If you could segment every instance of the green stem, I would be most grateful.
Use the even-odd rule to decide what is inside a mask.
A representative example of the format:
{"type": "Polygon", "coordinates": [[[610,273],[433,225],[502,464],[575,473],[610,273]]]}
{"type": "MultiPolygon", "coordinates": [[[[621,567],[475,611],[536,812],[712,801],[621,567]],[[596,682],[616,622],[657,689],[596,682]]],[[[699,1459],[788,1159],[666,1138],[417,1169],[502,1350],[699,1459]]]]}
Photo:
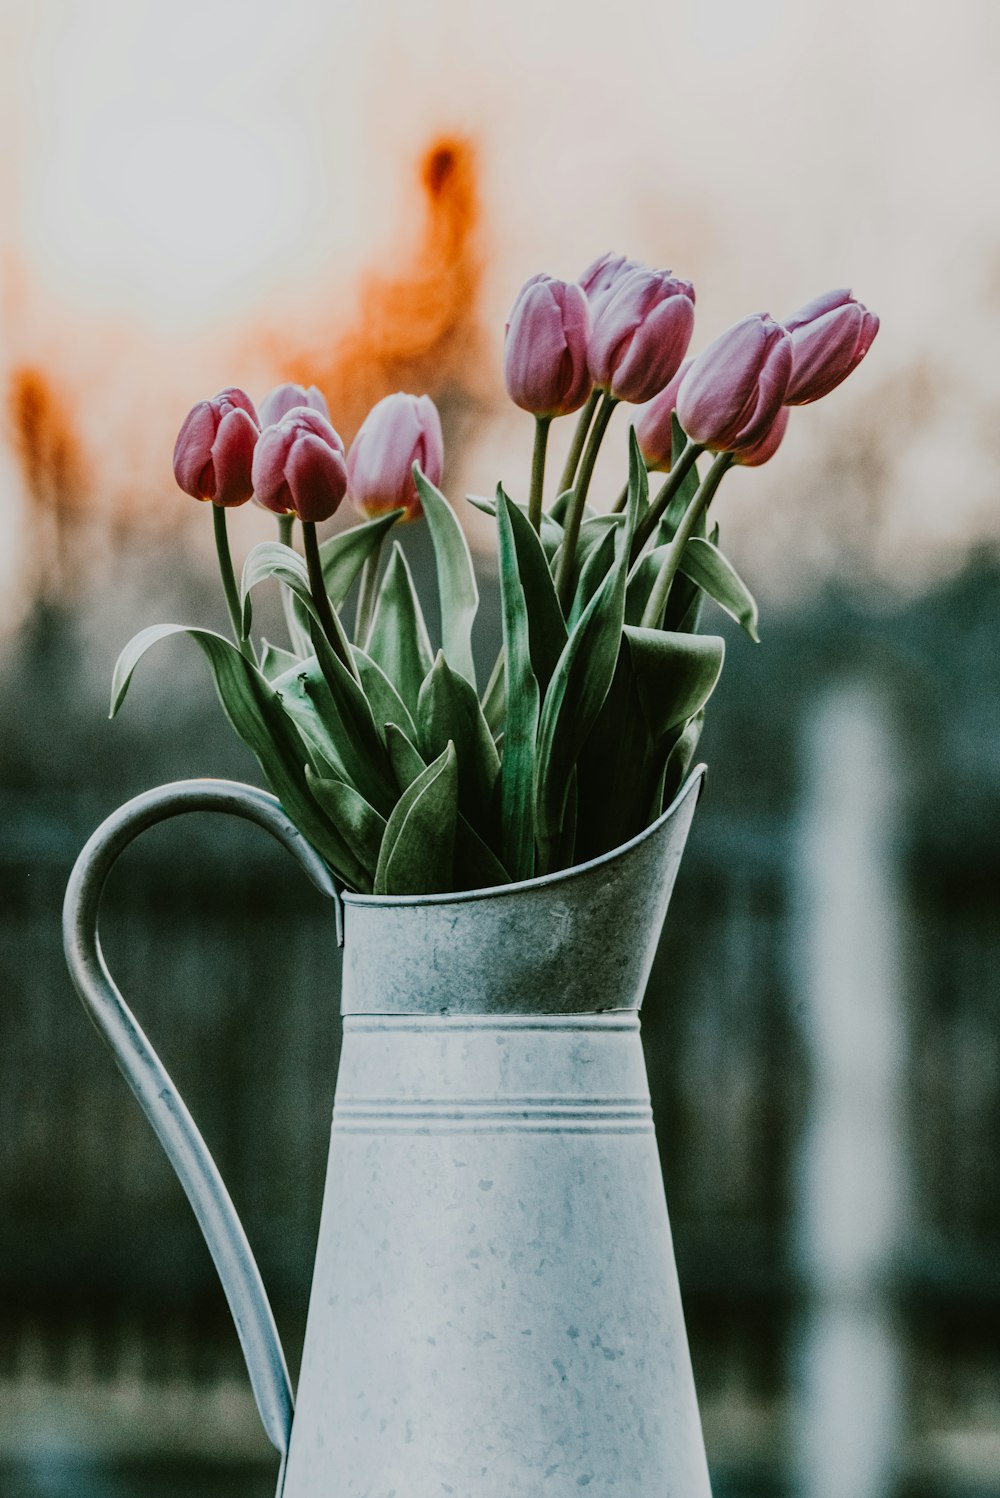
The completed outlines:
{"type": "Polygon", "coordinates": [[[636,530],[631,553],[631,560],[635,560],[652,534],[703,448],[689,439],[675,462],[671,471],[636,530]]]}
{"type": "Polygon", "coordinates": [[[315,604],[320,625],[333,650],[352,674],[356,674],[354,664],[342,631],[334,617],[325,585],[315,523],[302,521],[302,530],[305,558],[307,565],[311,593],[315,604]]]}
{"type": "Polygon", "coordinates": [[[278,515],[278,527],[279,541],[284,545],[290,548],[292,547],[292,540],[295,515],[289,513],[278,515]]]}
{"type": "Polygon", "coordinates": [[[225,507],[212,503],[215,542],[220,572],[233,633],[240,650],[246,659],[256,666],[257,662],[253,645],[244,632],[243,623],[243,612],[238,585],[236,579],[229,544],[225,507]]]}
{"type": "Polygon", "coordinates": [[[556,590],[565,613],[571,603],[575,553],[587,495],[599,449],[617,402],[614,397],[604,393],[595,421],[589,435],[573,493],[567,510],[556,583],[556,590]]]}
{"type": "Polygon", "coordinates": [[[671,585],[679,567],[685,548],[702,513],[707,509],[724,475],[734,461],[734,454],[725,452],[717,454],[705,478],[688,506],[674,535],[669,544],[641,620],[642,628],[656,629],[660,627],[665,610],[671,585]]]}
{"type": "Polygon", "coordinates": [[[373,551],[369,553],[363,565],[360,582],[355,625],[355,643],[361,650],[366,650],[374,614],[377,595],[377,586],[379,567],[385,540],[384,532],[373,551]]]}
{"type": "Polygon", "coordinates": [[[577,470],[591,424],[600,399],[601,391],[594,389],[581,411],[560,480],[558,493],[561,494],[570,489],[574,483],[577,470]]]}
{"type": "Polygon", "coordinates": [[[532,463],[528,515],[536,533],[540,532],[541,526],[543,492],[547,439],[552,418],[548,416],[536,416],[536,424],[532,463]]]}

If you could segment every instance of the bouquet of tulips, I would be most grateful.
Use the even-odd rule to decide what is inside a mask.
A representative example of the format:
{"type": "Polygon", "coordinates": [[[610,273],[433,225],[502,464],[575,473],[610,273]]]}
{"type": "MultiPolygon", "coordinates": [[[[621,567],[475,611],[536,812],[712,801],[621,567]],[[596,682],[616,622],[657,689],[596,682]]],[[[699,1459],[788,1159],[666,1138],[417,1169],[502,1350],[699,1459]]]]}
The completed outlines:
{"type": "Polygon", "coordinates": [[[358,892],[413,895],[496,886],[569,867],[624,843],[658,817],[678,791],[695,754],[706,704],[723,667],[723,639],[697,631],[706,594],[757,639],[757,609],[750,591],[720,549],[709,507],[729,466],[763,464],[780,446],[792,407],[809,404],[835,388],[864,357],[879,320],[843,289],[820,296],[782,324],[763,314],[745,317],[690,360],[695,294],[689,281],[606,254],[572,284],[539,274],[522,287],[505,330],[505,381],[512,400],[536,419],[528,496],[497,487],[495,499],[469,499],[496,519],[503,649],[481,692],[470,646],[479,597],[464,529],[440,487],[444,454],[439,414],[427,395],[391,394],[372,408],[347,453],[320,391],[289,384],[272,391],[259,407],[234,387],[194,407],[180,429],[173,460],[180,489],[210,503],[233,640],[203,628],[161,625],[145,629],[124,649],[115,669],[111,715],[118,710],[138,661],[151,644],[178,631],[192,636],[208,659],[224,710],[287,812],[344,885],[358,892]],[[423,517],[434,544],[442,645],[434,656],[404,549],[389,533],[423,517]],[[588,506],[595,461],[617,404],[637,406],[622,459],[623,488],[603,510],[588,506]],[[227,540],[227,511],[253,499],[278,516],[278,539],[255,546],[237,583],[227,540]],[[253,639],[252,592],[270,578],[281,587],[289,639],[284,647],[253,639]],[[554,501],[545,506],[546,446],[553,419],[579,414],[554,501]],[[316,529],[348,495],[363,521],[320,543],[316,529]],[[340,617],[355,593],[353,629],[340,617]]]}

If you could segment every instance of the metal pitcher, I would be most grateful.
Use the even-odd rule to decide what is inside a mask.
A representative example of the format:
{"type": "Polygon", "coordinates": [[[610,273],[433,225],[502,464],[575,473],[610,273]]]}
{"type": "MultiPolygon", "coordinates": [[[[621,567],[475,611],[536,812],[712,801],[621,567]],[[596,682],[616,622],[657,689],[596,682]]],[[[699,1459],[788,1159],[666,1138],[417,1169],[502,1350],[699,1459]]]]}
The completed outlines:
{"type": "Polygon", "coordinates": [[[638,1013],[700,788],[701,766],[658,820],[621,848],[568,871],[496,889],[423,897],[359,896],[337,890],[326,866],[268,793],[222,781],[186,781],[149,791],[115,812],[88,841],[71,875],[64,912],[65,953],[78,993],[166,1149],[204,1232],[233,1313],[264,1428],[281,1457],[277,1498],[578,1498],[584,1488],[603,1498],[711,1498],[640,1039],[638,1013]],[[255,1261],[224,1184],[187,1109],[108,973],[96,933],[101,891],[114,860],[139,832],[164,819],[192,810],[229,811],[268,828],[335,904],[338,939],[344,947],[343,1038],[327,1178],[296,1408],[277,1331],[255,1261]]]}

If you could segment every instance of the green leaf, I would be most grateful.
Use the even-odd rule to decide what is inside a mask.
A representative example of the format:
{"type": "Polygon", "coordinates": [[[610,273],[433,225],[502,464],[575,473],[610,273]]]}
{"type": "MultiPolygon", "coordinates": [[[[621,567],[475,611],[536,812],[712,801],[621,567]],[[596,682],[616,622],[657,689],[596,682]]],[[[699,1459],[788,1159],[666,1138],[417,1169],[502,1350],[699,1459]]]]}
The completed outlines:
{"type": "Polygon", "coordinates": [[[479,598],[470,551],[462,526],[448,500],[426,477],[415,462],[413,473],[434,547],[440,602],[443,649],[451,667],[475,687],[476,680],[471,641],[472,630],[478,608],[479,598]]]}
{"type": "Polygon", "coordinates": [[[351,849],[367,876],[365,884],[357,889],[361,893],[371,892],[380,847],[387,823],[354,788],[339,780],[319,776],[307,765],[306,781],[314,797],[351,849]]]}
{"type": "Polygon", "coordinates": [[[387,754],[367,700],[357,680],[333,653],[317,628],[313,638],[325,652],[321,658],[312,657],[273,683],[281,700],[319,756],[338,778],[350,784],[381,813],[386,816],[396,800],[395,787],[387,754]]]}
{"type": "Polygon", "coordinates": [[[658,761],[652,735],[639,701],[630,651],[620,649],[612,683],[593,728],[582,749],[578,763],[579,809],[576,854],[578,861],[592,858],[615,848],[645,827],[663,756],[658,761]]]}
{"type": "MultiPolygon", "coordinates": [[[[567,490],[562,492],[551,505],[548,513],[551,519],[560,525],[560,527],[564,526],[570,501],[575,491],[574,486],[567,490]]],[[[589,505],[585,504],[583,514],[584,521],[596,516],[597,512],[589,505]]]]}
{"type": "Polygon", "coordinates": [[[671,729],[687,720],[702,708],[714,689],[722,669],[725,646],[721,637],[680,633],[626,626],[624,631],[631,657],[638,696],[655,743],[671,729]]]}
{"type": "Polygon", "coordinates": [[[410,571],[401,547],[396,541],[380,587],[376,612],[366,652],[383,670],[398,692],[412,717],[416,713],[420,687],[433,662],[429,639],[410,571]]]}
{"type": "Polygon", "coordinates": [[[500,769],[500,759],[474,687],[464,677],[452,670],[441,650],[421,688],[418,707],[419,746],[425,760],[433,761],[451,741],[457,755],[460,810],[470,823],[488,837],[493,831],[493,791],[500,769]]]}
{"type": "MultiPolygon", "coordinates": [[[[563,526],[552,518],[551,514],[543,512],[540,533],[535,533],[540,541],[547,567],[551,567],[563,538],[563,526]]],[[[496,513],[496,504],[495,500],[473,495],[466,495],[467,500],[483,513],[495,519],[496,513]]],[[[528,519],[528,506],[513,502],[516,511],[528,519]]]]}
{"type": "MultiPolygon", "coordinates": [[[[657,533],[658,544],[667,542],[672,538],[700,483],[696,461],[689,470],[673,498],[660,522],[657,533]]],[[[687,443],[687,438],[674,413],[672,417],[672,464],[676,462],[687,443]]],[[[698,521],[698,532],[703,534],[706,521],[704,515],[698,521]]]]}
{"type": "Polygon", "coordinates": [[[508,512],[516,557],[517,568],[526,605],[531,663],[540,691],[543,695],[568,637],[568,632],[544,549],[524,509],[511,503],[508,496],[508,512]]]}
{"type": "Polygon", "coordinates": [[[497,492],[497,514],[505,679],[507,708],[500,785],[501,857],[514,880],[531,878],[535,870],[535,771],[540,692],[531,657],[529,616],[524,584],[519,568],[513,517],[515,508],[499,485],[497,492]]]}
{"type": "Polygon", "coordinates": [[[381,667],[359,647],[353,646],[352,653],[359,675],[362,688],[369,703],[374,721],[384,740],[386,725],[390,723],[398,723],[413,741],[417,738],[416,725],[406,705],[381,667]]]}
{"type": "Polygon", "coordinates": [[[629,458],[628,497],[626,509],[633,508],[637,518],[637,523],[643,519],[649,506],[648,502],[649,480],[645,461],[640,450],[634,425],[629,426],[629,458]]]}
{"type": "Polygon", "coordinates": [[[658,802],[651,810],[651,819],[655,819],[674,799],[681,787],[693,762],[704,723],[704,711],[699,711],[686,725],[667,756],[658,802]]]}
{"type": "Polygon", "coordinates": [[[405,509],[398,509],[351,527],[323,541],[319,549],[325,584],[333,608],[338,609],[343,605],[366,560],[379,548],[388,532],[406,513],[405,509]]]}
{"type": "MultiPolygon", "coordinates": [[[[510,875],[491,849],[460,812],[457,820],[455,855],[455,889],[479,889],[510,883],[510,875]]],[[[422,756],[396,724],[388,724],[387,743],[401,792],[405,792],[427,767],[422,756]]]]}
{"type": "Polygon", "coordinates": [[[417,895],[447,892],[453,889],[458,787],[457,764],[454,746],[450,745],[405,791],[390,815],[382,842],[374,882],[374,894],[417,895]]]}
{"type": "Polygon", "coordinates": [[[759,643],[757,605],[748,588],[731,563],[718,548],[705,538],[693,537],[688,541],[680,562],[680,571],[697,584],[740,624],[755,643],[759,643]]]}
{"type": "Polygon", "coordinates": [[[615,563],[573,628],[550,683],[542,708],[538,736],[537,793],[537,834],[543,872],[550,870],[562,837],[571,775],[583,745],[594,724],[613,680],[622,637],[629,555],[636,522],[638,493],[631,492],[625,525],[616,531],[618,550],[615,563]]]}
{"type": "Polygon", "coordinates": [[[273,682],[277,677],[294,668],[299,664],[299,657],[282,648],[275,646],[265,639],[262,644],[260,669],[267,679],[273,682]]]}
{"type": "MultiPolygon", "coordinates": [[[[616,527],[612,526],[603,529],[596,544],[591,544],[584,553],[585,559],[579,571],[569,618],[570,630],[575,626],[588,604],[598,590],[614,563],[617,537],[616,527]]],[[[624,517],[599,517],[622,522],[624,517]]]]}
{"type": "Polygon", "coordinates": [[[315,607],[311,594],[306,563],[296,551],[280,542],[271,540],[259,543],[252,548],[245,561],[240,588],[243,616],[244,635],[249,633],[252,617],[251,591],[259,582],[272,578],[277,579],[291,592],[312,618],[316,617],[315,607]]]}
{"type": "Polygon", "coordinates": [[[153,644],[179,633],[192,638],[208,659],[219,699],[234,731],[255,756],[270,787],[297,826],[343,882],[356,889],[365,874],[344,839],[326,817],[310,791],[303,772],[310,753],[294,723],[289,718],[276,691],[229,640],[209,630],[168,624],[151,626],[137,634],[121,652],[113,674],[111,717],[115,715],[124,699],[137,663],[153,644]]]}

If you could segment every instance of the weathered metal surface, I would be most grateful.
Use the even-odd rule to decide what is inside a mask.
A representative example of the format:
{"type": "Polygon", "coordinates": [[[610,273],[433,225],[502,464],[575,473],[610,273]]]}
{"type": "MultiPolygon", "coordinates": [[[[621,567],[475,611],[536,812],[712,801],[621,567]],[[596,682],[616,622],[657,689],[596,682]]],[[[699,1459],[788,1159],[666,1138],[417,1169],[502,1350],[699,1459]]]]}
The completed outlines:
{"type": "Polygon", "coordinates": [[[186,809],[228,810],[262,823],[296,854],[315,884],[332,895],[329,877],[272,797],[223,782],[186,782],[138,797],[105,823],[81,855],[67,894],[65,950],[78,990],[164,1144],[205,1231],[236,1319],[265,1430],[284,1457],[278,1491],[285,1498],[425,1498],[447,1492],[502,1498],[612,1491],[624,1498],[708,1498],[709,1486],[638,1032],[638,1010],[696,801],[700,769],[660,820],[627,846],[570,872],[501,889],[414,900],[345,896],[345,1029],[328,1178],[294,1425],[284,1363],[255,1263],[214,1164],[173,1086],[108,976],[95,935],[101,887],[116,856],[141,829],[186,809]]]}

